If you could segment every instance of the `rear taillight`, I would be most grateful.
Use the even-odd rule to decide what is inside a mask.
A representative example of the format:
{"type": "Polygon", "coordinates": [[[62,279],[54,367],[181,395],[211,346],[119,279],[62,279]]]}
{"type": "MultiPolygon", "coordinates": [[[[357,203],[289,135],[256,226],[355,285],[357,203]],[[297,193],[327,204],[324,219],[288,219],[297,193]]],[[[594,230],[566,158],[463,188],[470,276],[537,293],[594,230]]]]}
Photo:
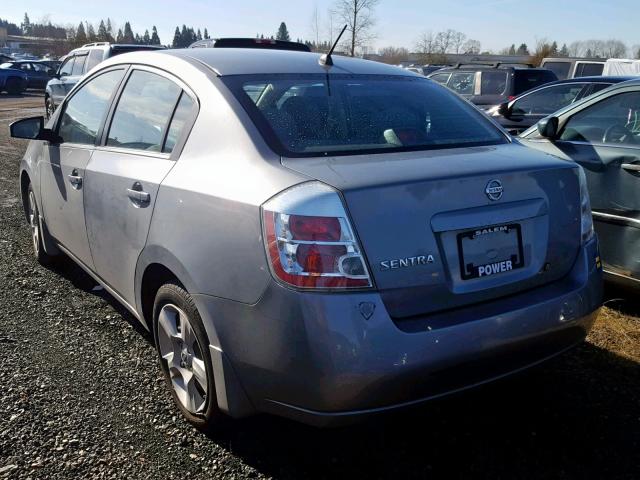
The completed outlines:
{"type": "Polygon", "coordinates": [[[517,97],[512,95],[510,96],[508,96],[508,101],[510,102],[516,99],[517,97]]]}
{"type": "Polygon", "coordinates": [[[276,279],[289,285],[301,288],[338,289],[372,287],[371,280],[359,246],[339,195],[333,188],[319,182],[309,182],[289,189],[276,196],[263,205],[263,225],[266,250],[272,273],[276,279]]]}

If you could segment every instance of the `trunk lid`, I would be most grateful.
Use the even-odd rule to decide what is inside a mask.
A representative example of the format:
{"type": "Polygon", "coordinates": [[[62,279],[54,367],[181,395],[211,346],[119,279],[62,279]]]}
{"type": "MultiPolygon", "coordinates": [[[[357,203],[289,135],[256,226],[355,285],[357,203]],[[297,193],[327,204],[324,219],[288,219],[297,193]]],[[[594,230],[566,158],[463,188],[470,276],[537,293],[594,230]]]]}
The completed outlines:
{"type": "Polygon", "coordinates": [[[574,164],[526,148],[516,143],[508,145],[386,154],[314,158],[281,159],[284,166],[326,183],[341,191],[354,228],[367,258],[374,281],[391,316],[395,318],[403,318],[461,307],[507,295],[557,280],[570,271],[580,247],[580,210],[578,173],[574,164]],[[488,196],[499,196],[496,180],[502,184],[503,192],[497,201],[488,196]]]}

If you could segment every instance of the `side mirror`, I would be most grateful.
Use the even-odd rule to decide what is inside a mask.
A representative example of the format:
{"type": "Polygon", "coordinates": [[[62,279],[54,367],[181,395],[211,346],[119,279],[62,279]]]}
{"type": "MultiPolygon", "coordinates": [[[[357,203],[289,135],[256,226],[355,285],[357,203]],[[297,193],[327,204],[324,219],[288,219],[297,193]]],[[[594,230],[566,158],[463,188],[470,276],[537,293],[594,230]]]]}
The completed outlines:
{"type": "Polygon", "coordinates": [[[502,116],[506,118],[510,117],[511,115],[511,109],[509,105],[509,102],[504,102],[499,105],[498,109],[498,113],[502,116]]]}
{"type": "Polygon", "coordinates": [[[40,116],[38,117],[31,117],[13,122],[10,126],[10,133],[11,137],[16,138],[34,140],[41,140],[48,141],[52,143],[60,143],[60,137],[51,130],[44,127],[45,121],[44,117],[40,116]]]}
{"type": "Polygon", "coordinates": [[[551,116],[540,120],[537,124],[537,128],[540,135],[545,138],[552,140],[556,139],[558,134],[558,130],[559,124],[557,117],[551,116]]]}

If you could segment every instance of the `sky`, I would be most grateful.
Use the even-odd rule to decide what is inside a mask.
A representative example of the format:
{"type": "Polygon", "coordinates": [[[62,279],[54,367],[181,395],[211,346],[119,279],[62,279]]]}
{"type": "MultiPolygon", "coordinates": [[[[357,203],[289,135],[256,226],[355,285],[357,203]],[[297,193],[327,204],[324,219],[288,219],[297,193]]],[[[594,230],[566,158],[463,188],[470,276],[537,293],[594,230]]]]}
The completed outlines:
{"type": "MultiPolygon", "coordinates": [[[[372,46],[374,50],[386,46],[403,46],[412,50],[422,32],[455,29],[481,42],[483,50],[499,50],[514,44],[526,43],[530,47],[534,47],[538,39],[556,40],[560,45],[577,40],[617,38],[631,46],[640,44],[637,24],[640,17],[636,0],[538,0],[526,2],[522,0],[458,0],[451,2],[440,0],[380,0],[375,10],[376,25],[374,29],[376,36],[372,46]]],[[[19,24],[27,11],[33,23],[47,17],[55,24],[78,24],[81,20],[96,24],[103,18],[110,17],[117,27],[122,27],[126,19],[130,21],[134,32],[142,34],[156,24],[162,43],[171,43],[176,25],[186,24],[195,28],[207,28],[211,37],[255,36],[257,32],[274,36],[281,21],[286,23],[292,38],[313,39],[312,19],[317,8],[324,37],[328,38],[328,10],[333,4],[332,0],[287,1],[279,0],[236,0],[232,1],[202,0],[111,0],[98,2],[71,0],[22,0],[18,2],[6,0],[0,10],[0,17],[19,24]]]]}

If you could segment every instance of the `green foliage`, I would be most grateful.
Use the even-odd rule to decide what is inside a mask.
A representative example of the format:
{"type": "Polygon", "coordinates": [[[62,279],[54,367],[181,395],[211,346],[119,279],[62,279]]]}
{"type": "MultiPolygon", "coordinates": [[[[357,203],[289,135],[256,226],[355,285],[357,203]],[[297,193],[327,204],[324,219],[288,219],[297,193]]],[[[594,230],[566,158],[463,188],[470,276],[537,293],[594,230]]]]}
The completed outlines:
{"type": "Polygon", "coordinates": [[[290,35],[286,26],[285,22],[281,22],[276,36],[276,40],[286,41],[290,41],[290,35]]]}

